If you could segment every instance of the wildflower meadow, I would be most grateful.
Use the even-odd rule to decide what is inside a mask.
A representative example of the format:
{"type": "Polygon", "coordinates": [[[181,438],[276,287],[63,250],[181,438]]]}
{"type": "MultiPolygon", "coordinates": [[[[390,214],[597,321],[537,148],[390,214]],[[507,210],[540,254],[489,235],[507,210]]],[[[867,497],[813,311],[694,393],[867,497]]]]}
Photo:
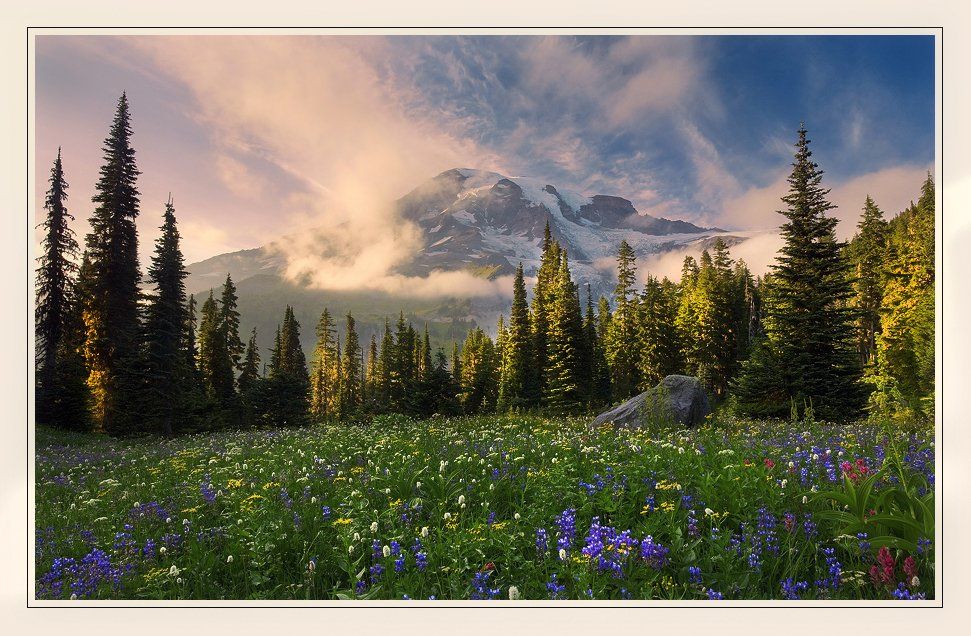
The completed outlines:
{"type": "Polygon", "coordinates": [[[694,430],[590,428],[583,420],[507,416],[414,421],[404,418],[379,418],[369,425],[219,433],[170,439],[121,440],[38,428],[36,464],[36,596],[41,599],[633,599],[714,601],[733,599],[934,599],[934,447],[932,431],[891,429],[868,423],[849,425],[718,420],[694,430]]]}

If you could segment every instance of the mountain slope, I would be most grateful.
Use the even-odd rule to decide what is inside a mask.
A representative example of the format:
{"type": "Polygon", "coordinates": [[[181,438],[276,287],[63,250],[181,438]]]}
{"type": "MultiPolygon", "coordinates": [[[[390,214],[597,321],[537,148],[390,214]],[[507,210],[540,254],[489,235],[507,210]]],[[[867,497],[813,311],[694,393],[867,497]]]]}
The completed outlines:
{"type": "MultiPolygon", "coordinates": [[[[575,281],[589,283],[594,295],[609,295],[614,279],[614,260],[620,240],[626,240],[640,258],[669,251],[708,247],[718,235],[731,244],[745,240],[716,228],[703,228],[684,221],[640,215],[629,200],[614,196],[600,195],[586,196],[527,177],[510,177],[482,170],[451,169],[425,182],[394,203],[398,217],[419,227],[422,245],[410,261],[393,273],[423,277],[435,271],[468,271],[485,278],[512,274],[520,261],[528,277],[538,268],[545,225],[549,223],[553,237],[568,249],[575,281]]],[[[396,313],[400,306],[418,323],[429,322],[433,333],[441,343],[455,337],[475,320],[489,329],[508,301],[504,298],[457,298],[434,301],[405,299],[374,291],[338,292],[307,288],[282,279],[287,254],[265,247],[223,254],[189,266],[188,291],[198,293],[220,285],[229,271],[239,287],[242,327],[246,330],[258,326],[261,345],[266,346],[286,303],[293,305],[303,328],[303,342],[309,349],[317,316],[325,305],[336,315],[351,310],[355,315],[367,341],[371,333],[383,329],[383,316],[396,313]]]]}

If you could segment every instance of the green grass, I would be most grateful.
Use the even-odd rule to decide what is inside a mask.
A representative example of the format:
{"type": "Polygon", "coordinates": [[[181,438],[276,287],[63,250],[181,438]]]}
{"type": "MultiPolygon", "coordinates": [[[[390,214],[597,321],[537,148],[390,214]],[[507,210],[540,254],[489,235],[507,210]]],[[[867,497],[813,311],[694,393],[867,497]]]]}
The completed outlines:
{"type": "Polygon", "coordinates": [[[907,502],[924,496],[933,512],[933,431],[891,434],[872,424],[833,427],[814,424],[717,420],[697,430],[639,431],[589,428],[585,420],[507,416],[413,422],[404,418],[380,418],[368,427],[332,426],[293,430],[231,432],[166,440],[154,438],[121,440],[42,429],[37,430],[36,545],[37,597],[47,598],[206,599],[466,599],[481,595],[509,598],[511,586],[527,599],[570,599],[706,599],[715,590],[727,599],[784,599],[784,581],[801,599],[890,599],[900,581],[911,594],[934,595],[933,518],[918,526],[905,519],[907,502]],[[846,493],[854,484],[841,476],[840,462],[859,458],[871,472],[885,468],[875,479],[873,501],[882,522],[851,527],[831,493],[846,493]],[[894,562],[891,584],[875,584],[869,573],[880,545],[888,545],[894,562]],[[560,558],[558,516],[575,509],[575,535],[560,558]],[[641,543],[649,536],[667,552],[654,562],[641,558],[641,543]],[[919,584],[902,569],[905,557],[913,557],[919,584]],[[395,572],[396,554],[382,555],[399,543],[403,570],[395,572]],[[547,550],[537,550],[537,530],[547,532],[547,550]],[[587,540],[595,516],[603,529],[587,540]],[[417,553],[423,554],[428,566],[419,569],[417,553]]]}

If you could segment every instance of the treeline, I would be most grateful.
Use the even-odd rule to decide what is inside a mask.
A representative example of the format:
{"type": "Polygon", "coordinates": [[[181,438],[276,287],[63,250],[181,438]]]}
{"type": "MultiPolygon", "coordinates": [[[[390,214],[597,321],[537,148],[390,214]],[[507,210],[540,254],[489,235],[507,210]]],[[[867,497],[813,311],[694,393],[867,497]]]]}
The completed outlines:
{"type": "Polygon", "coordinates": [[[714,400],[744,413],[766,416],[816,416],[832,420],[856,419],[865,407],[902,417],[932,416],[934,377],[934,184],[929,175],[919,201],[888,223],[875,203],[867,197],[857,236],[847,244],[834,239],[836,222],[804,129],[800,128],[782,228],[785,243],[770,274],[756,278],[720,237],[697,260],[686,256],[679,283],[649,275],[639,290],[635,254],[626,241],[619,244],[615,293],[594,300],[589,288],[573,282],[567,251],[552,238],[548,224],[532,297],[528,297],[522,264],[516,269],[510,313],[500,317],[494,340],[478,326],[449,351],[431,348],[427,325],[421,333],[401,315],[363,345],[352,315],[336,318],[325,308],[315,326],[316,343],[308,361],[300,345],[300,326],[287,306],[266,363],[260,357],[255,328],[245,344],[240,336],[236,288],[231,276],[199,306],[185,291],[185,270],[173,201],[167,201],[147,278],[149,290],[141,291],[135,223],[140,204],[127,98],[123,93],[104,148],[104,159],[83,254],[68,224],[67,185],[59,150],[51,173],[37,286],[36,325],[36,421],[74,429],[121,434],[152,432],[168,434],[253,425],[290,426],[319,421],[352,421],[383,413],[402,413],[416,417],[513,411],[570,414],[591,412],[634,395],[674,372],[700,376],[714,400]]]}

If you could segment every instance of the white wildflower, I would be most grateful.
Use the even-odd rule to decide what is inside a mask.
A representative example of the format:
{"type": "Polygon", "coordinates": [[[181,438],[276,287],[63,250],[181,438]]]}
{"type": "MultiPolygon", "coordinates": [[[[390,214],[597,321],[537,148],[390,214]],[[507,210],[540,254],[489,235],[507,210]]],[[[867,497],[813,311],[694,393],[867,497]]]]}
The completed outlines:
{"type": "Polygon", "coordinates": [[[919,587],[920,585],[920,581],[919,577],[915,575],[912,579],[911,582],[911,586],[915,588],[919,587]]]}
{"type": "Polygon", "coordinates": [[[787,479],[783,479],[781,482],[781,488],[785,488],[787,484],[787,479]]]}
{"type": "Polygon", "coordinates": [[[451,515],[449,512],[445,512],[443,517],[446,521],[450,519],[451,519],[451,515]]]}
{"type": "Polygon", "coordinates": [[[70,600],[77,600],[77,598],[78,598],[76,593],[72,593],[70,600]]]}
{"type": "Polygon", "coordinates": [[[361,540],[361,537],[359,533],[357,532],[355,532],[353,536],[354,541],[357,542],[361,540]]]}
{"type": "Polygon", "coordinates": [[[167,552],[167,548],[164,546],[163,546],[159,548],[159,552],[162,556],[163,555],[167,552]]]}
{"type": "Polygon", "coordinates": [[[460,505],[464,503],[465,501],[465,497],[464,495],[460,495],[458,498],[458,502],[460,505]]]}
{"type": "Polygon", "coordinates": [[[423,538],[427,538],[429,533],[429,529],[426,525],[421,528],[421,535],[423,538]]]}
{"type": "Polygon", "coordinates": [[[233,561],[233,557],[231,554],[227,556],[227,561],[226,559],[227,564],[232,563],[233,561]]]}
{"type": "Polygon", "coordinates": [[[508,591],[509,599],[514,601],[520,599],[520,593],[517,586],[510,586],[508,591]]]}
{"type": "Polygon", "coordinates": [[[559,551],[559,556],[560,560],[566,560],[567,556],[566,550],[562,547],[559,551]]]}
{"type": "Polygon", "coordinates": [[[178,576],[180,573],[180,571],[174,563],[169,570],[169,575],[172,576],[178,576]]]}
{"type": "Polygon", "coordinates": [[[704,513],[706,516],[710,516],[714,514],[714,512],[713,510],[709,508],[705,508],[704,513]]]}
{"type": "Polygon", "coordinates": [[[384,545],[382,551],[383,555],[385,558],[389,557],[391,553],[391,549],[388,545],[384,545]]]}
{"type": "Polygon", "coordinates": [[[354,545],[352,544],[351,543],[348,547],[348,554],[353,554],[354,550],[354,545]]]}
{"type": "Polygon", "coordinates": [[[167,517],[165,520],[165,523],[171,523],[172,521],[171,517],[167,517]]]}
{"type": "Polygon", "coordinates": [[[379,522],[375,521],[371,523],[370,528],[370,532],[375,534],[378,530],[378,523],[379,522]]]}
{"type": "Polygon", "coordinates": [[[514,520],[518,521],[519,520],[521,519],[521,516],[518,512],[514,514],[514,520]]]}

